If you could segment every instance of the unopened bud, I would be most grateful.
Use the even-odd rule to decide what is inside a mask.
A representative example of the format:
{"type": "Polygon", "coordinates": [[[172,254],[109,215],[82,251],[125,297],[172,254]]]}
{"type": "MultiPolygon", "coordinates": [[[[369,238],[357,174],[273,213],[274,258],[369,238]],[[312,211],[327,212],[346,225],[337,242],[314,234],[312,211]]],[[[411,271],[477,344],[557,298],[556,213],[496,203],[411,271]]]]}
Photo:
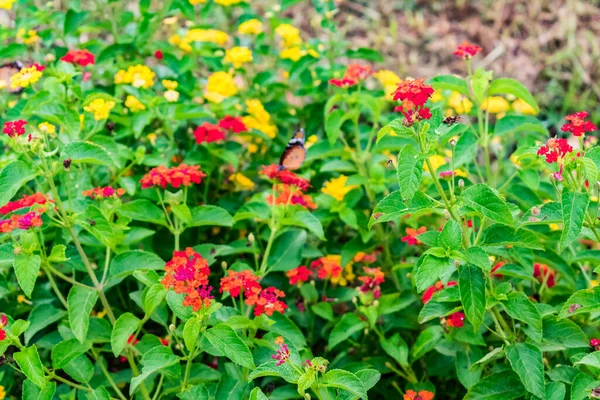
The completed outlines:
{"type": "Polygon", "coordinates": [[[458,183],[458,187],[460,188],[464,188],[465,184],[463,179],[459,179],[458,183]]]}
{"type": "Polygon", "coordinates": [[[248,240],[252,245],[255,241],[255,235],[254,237],[253,233],[250,233],[248,236],[248,240]]]}
{"type": "Polygon", "coordinates": [[[314,280],[311,280],[310,283],[313,287],[316,285],[316,284],[314,280]]]}
{"type": "Polygon", "coordinates": [[[368,335],[369,329],[367,328],[364,329],[364,334],[365,336],[368,335]]]}
{"type": "Polygon", "coordinates": [[[174,324],[170,324],[169,326],[169,330],[172,332],[174,332],[176,330],[176,326],[174,324]]]}
{"type": "Polygon", "coordinates": [[[226,270],[228,265],[226,261],[222,261],[221,266],[223,270],[226,270]]]}
{"type": "Polygon", "coordinates": [[[307,400],[311,400],[311,395],[309,393],[305,393],[305,399],[307,400]]]}
{"type": "Polygon", "coordinates": [[[376,300],[373,302],[373,307],[377,308],[379,306],[379,302],[380,301],[376,300]]]}
{"type": "Polygon", "coordinates": [[[456,146],[456,141],[457,140],[453,139],[452,140],[451,139],[449,143],[452,147],[456,146]]]}
{"type": "Polygon", "coordinates": [[[456,268],[457,266],[457,269],[460,265],[460,261],[458,260],[454,260],[454,264],[456,268]]]}
{"type": "Polygon", "coordinates": [[[180,350],[181,349],[181,345],[180,344],[176,344],[175,347],[176,349],[180,350]]]}
{"type": "Polygon", "coordinates": [[[541,210],[539,207],[533,207],[531,210],[531,214],[534,216],[538,216],[540,214],[541,210]]]}
{"type": "Polygon", "coordinates": [[[448,210],[444,210],[444,218],[445,216],[446,220],[448,220],[452,217],[451,216],[448,210]]]}
{"type": "Polygon", "coordinates": [[[353,297],[351,301],[353,302],[351,303],[357,304],[357,297],[353,297]]]}
{"type": "Polygon", "coordinates": [[[14,255],[18,255],[22,253],[22,248],[20,247],[15,247],[13,250],[14,255]]]}
{"type": "Polygon", "coordinates": [[[600,189],[600,181],[597,181],[595,184],[596,187],[600,189]]]}

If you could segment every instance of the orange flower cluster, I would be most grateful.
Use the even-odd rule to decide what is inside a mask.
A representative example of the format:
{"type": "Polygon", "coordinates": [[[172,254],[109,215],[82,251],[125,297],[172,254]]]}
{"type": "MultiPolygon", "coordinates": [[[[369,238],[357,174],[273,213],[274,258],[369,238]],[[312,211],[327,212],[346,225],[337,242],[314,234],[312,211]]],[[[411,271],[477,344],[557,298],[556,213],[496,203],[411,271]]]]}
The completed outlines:
{"type": "Polygon", "coordinates": [[[82,192],[83,196],[90,197],[90,198],[99,200],[111,197],[116,198],[123,196],[126,192],[123,188],[115,189],[109,186],[104,187],[97,187],[93,189],[86,190],[82,192]]]}
{"type": "Polygon", "coordinates": [[[333,85],[339,87],[345,88],[356,85],[360,81],[364,80],[374,73],[370,66],[365,66],[355,63],[349,65],[342,79],[331,79],[329,82],[333,85]]]}
{"type": "Polygon", "coordinates": [[[337,260],[330,257],[321,257],[311,263],[311,267],[317,271],[317,275],[319,279],[328,279],[335,278],[339,277],[343,269],[339,264],[337,260]]]}
{"type": "Polygon", "coordinates": [[[267,203],[270,205],[284,205],[288,204],[293,205],[300,205],[305,208],[314,210],[318,207],[313,201],[311,196],[304,194],[301,190],[291,186],[287,184],[280,184],[275,186],[275,190],[277,193],[277,197],[274,197],[271,193],[267,198],[267,203]]]}
{"type": "Polygon", "coordinates": [[[403,397],[403,400],[431,400],[434,398],[434,394],[431,392],[424,390],[418,392],[418,393],[412,390],[408,390],[403,397]]]}
{"type": "Polygon", "coordinates": [[[255,306],[254,311],[254,316],[259,316],[264,313],[268,316],[272,316],[275,311],[277,311],[283,314],[287,308],[287,304],[278,299],[285,297],[285,293],[271,286],[247,297],[245,301],[246,305],[255,306]]]}
{"type": "Polygon", "coordinates": [[[406,80],[400,83],[393,94],[393,100],[399,100],[403,103],[394,109],[397,112],[401,112],[405,117],[405,125],[409,126],[416,122],[426,119],[430,119],[432,115],[429,108],[425,107],[425,104],[429,98],[433,95],[434,89],[429,85],[425,84],[424,79],[418,79],[414,80],[406,80]]]}
{"type": "Polygon", "coordinates": [[[177,293],[185,293],[185,297],[183,301],[183,306],[192,306],[193,310],[197,312],[200,308],[209,306],[213,296],[211,295],[212,287],[208,285],[208,279],[210,272],[207,261],[199,254],[189,247],[184,251],[175,251],[171,260],[166,263],[165,270],[165,275],[160,282],[168,289],[172,289],[177,293]]]}
{"type": "Polygon", "coordinates": [[[362,267],[367,276],[361,276],[357,278],[362,282],[360,289],[360,291],[364,293],[373,292],[374,298],[379,298],[381,294],[380,286],[385,280],[385,274],[378,268],[362,267]]]}
{"type": "Polygon", "coordinates": [[[5,215],[16,210],[28,207],[30,207],[35,204],[39,204],[43,205],[50,201],[43,193],[38,192],[31,195],[24,195],[23,198],[16,201],[7,203],[7,204],[0,208],[0,214],[5,215]]]}
{"type": "Polygon", "coordinates": [[[219,292],[227,292],[233,297],[237,297],[243,295],[245,298],[245,303],[250,306],[255,306],[254,315],[258,316],[264,313],[270,316],[276,311],[283,313],[287,307],[285,303],[278,299],[285,297],[284,292],[279,290],[274,287],[263,289],[259,282],[259,277],[249,270],[239,271],[228,270],[227,276],[221,278],[220,287],[219,292]]]}
{"type": "Polygon", "coordinates": [[[311,186],[309,180],[299,177],[294,173],[276,164],[272,164],[268,166],[263,166],[263,170],[258,173],[264,175],[268,178],[284,184],[294,186],[303,191],[305,191],[311,186]]]}
{"type": "Polygon", "coordinates": [[[289,285],[295,285],[301,283],[307,282],[310,278],[312,274],[310,270],[305,266],[300,266],[296,268],[286,272],[286,275],[289,279],[289,285]]]}
{"type": "Polygon", "coordinates": [[[161,187],[165,189],[167,185],[171,185],[175,190],[181,186],[189,186],[193,183],[200,184],[202,180],[206,175],[200,170],[200,166],[189,166],[185,164],[181,164],[176,167],[168,168],[162,165],[154,168],[147,173],[140,181],[142,184],[142,188],[161,187]]]}
{"type": "Polygon", "coordinates": [[[33,227],[37,227],[42,226],[42,220],[40,214],[34,211],[31,211],[23,215],[16,214],[11,216],[8,220],[4,220],[0,221],[0,233],[7,233],[11,232],[16,229],[28,230],[33,227]]]}
{"type": "Polygon", "coordinates": [[[427,231],[426,227],[423,226],[416,230],[412,228],[406,228],[406,230],[405,231],[407,235],[401,238],[401,241],[406,243],[411,246],[414,245],[419,245],[423,243],[417,239],[417,236],[427,231]]]}

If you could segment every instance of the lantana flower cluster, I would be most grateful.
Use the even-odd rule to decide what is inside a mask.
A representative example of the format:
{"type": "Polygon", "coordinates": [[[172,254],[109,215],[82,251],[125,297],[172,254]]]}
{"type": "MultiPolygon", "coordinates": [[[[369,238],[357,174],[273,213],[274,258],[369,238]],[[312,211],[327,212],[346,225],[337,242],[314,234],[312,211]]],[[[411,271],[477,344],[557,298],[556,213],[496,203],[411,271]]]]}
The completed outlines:
{"type": "Polygon", "coordinates": [[[208,278],[210,274],[208,263],[199,253],[195,252],[193,248],[188,247],[183,251],[175,251],[171,260],[166,263],[165,270],[165,275],[161,281],[166,288],[174,290],[178,294],[184,293],[183,305],[192,307],[194,311],[198,311],[201,307],[209,307],[213,296],[211,295],[212,287],[209,285],[208,278]]]}
{"type": "Polygon", "coordinates": [[[169,185],[176,189],[183,185],[184,186],[191,186],[191,184],[200,184],[206,175],[200,170],[200,166],[189,166],[185,164],[181,164],[175,167],[169,168],[163,165],[153,168],[140,180],[143,189],[155,187],[160,187],[164,189],[169,185]]]}
{"type": "Polygon", "coordinates": [[[285,298],[285,293],[277,288],[273,287],[262,288],[259,282],[260,278],[249,270],[238,271],[228,270],[226,276],[221,279],[219,292],[229,293],[233,297],[244,297],[244,303],[250,306],[254,306],[254,315],[259,316],[263,314],[270,316],[275,312],[284,313],[287,308],[287,304],[280,299],[285,298]]]}
{"type": "Polygon", "coordinates": [[[374,73],[370,66],[364,66],[360,64],[355,63],[349,65],[342,78],[335,78],[328,81],[333,85],[339,87],[345,88],[353,86],[364,80],[374,73]]]}
{"type": "Polygon", "coordinates": [[[430,119],[432,115],[430,109],[425,107],[426,101],[434,94],[434,89],[430,86],[424,83],[424,79],[417,79],[413,80],[406,80],[400,83],[393,95],[393,99],[396,101],[400,100],[402,104],[396,107],[394,111],[401,112],[405,118],[404,124],[408,126],[412,125],[417,122],[423,120],[430,119]]]}
{"type": "Polygon", "coordinates": [[[21,199],[7,203],[7,204],[0,208],[0,214],[5,215],[17,210],[30,207],[36,204],[44,205],[51,201],[47,196],[42,193],[38,192],[31,195],[24,195],[21,199]]]}
{"type": "Polygon", "coordinates": [[[124,195],[127,192],[121,188],[115,189],[109,185],[104,187],[97,187],[93,189],[86,190],[82,192],[83,196],[89,197],[90,198],[99,200],[109,198],[118,198],[124,195]]]}

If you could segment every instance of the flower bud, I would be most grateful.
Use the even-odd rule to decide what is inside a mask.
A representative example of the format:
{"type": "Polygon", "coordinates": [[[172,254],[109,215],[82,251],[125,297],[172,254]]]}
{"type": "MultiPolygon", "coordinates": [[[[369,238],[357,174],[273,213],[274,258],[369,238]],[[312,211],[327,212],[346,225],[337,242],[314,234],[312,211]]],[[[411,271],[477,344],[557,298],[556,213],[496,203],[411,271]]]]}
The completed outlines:
{"type": "Polygon", "coordinates": [[[172,332],[174,332],[176,330],[176,326],[174,324],[170,324],[169,326],[169,330],[172,332]]]}
{"type": "Polygon", "coordinates": [[[373,307],[377,308],[379,306],[379,302],[380,301],[376,300],[373,302],[373,307]]]}
{"type": "Polygon", "coordinates": [[[456,141],[457,140],[453,139],[452,140],[451,139],[449,143],[452,147],[456,146],[456,141]]]}
{"type": "Polygon", "coordinates": [[[255,242],[255,235],[254,237],[253,233],[250,233],[247,238],[248,238],[249,243],[252,244],[255,242]]]}
{"type": "Polygon", "coordinates": [[[446,220],[448,220],[452,217],[451,216],[448,210],[444,210],[444,216],[446,220]]]}
{"type": "Polygon", "coordinates": [[[454,260],[454,265],[457,269],[460,265],[460,261],[458,260],[454,260]]]}
{"type": "Polygon", "coordinates": [[[532,215],[534,216],[538,216],[540,214],[541,210],[539,207],[533,207],[531,210],[532,215]]]}
{"type": "Polygon", "coordinates": [[[458,183],[458,187],[460,188],[464,188],[465,184],[463,179],[459,179],[458,183]]]}
{"type": "Polygon", "coordinates": [[[228,265],[226,261],[223,261],[221,264],[222,269],[225,270],[226,270],[228,265]]]}

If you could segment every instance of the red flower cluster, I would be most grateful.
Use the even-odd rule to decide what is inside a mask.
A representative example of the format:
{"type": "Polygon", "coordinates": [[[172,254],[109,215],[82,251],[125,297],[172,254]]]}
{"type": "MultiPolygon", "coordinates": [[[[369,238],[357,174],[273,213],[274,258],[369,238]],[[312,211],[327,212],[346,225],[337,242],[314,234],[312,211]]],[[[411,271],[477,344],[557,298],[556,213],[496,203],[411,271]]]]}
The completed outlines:
{"type": "Polygon", "coordinates": [[[277,354],[272,355],[272,359],[277,360],[276,366],[279,366],[283,364],[289,359],[290,355],[290,351],[288,347],[285,343],[281,343],[276,353],[277,354]]]}
{"type": "Polygon", "coordinates": [[[361,276],[357,278],[362,282],[360,289],[362,293],[373,292],[375,299],[379,298],[381,294],[380,285],[385,281],[385,277],[383,272],[378,268],[363,267],[364,272],[368,274],[367,276],[361,276]]]}
{"type": "Polygon", "coordinates": [[[8,121],[4,123],[3,133],[7,135],[12,138],[16,136],[20,136],[25,134],[25,130],[24,126],[27,125],[27,122],[23,120],[18,120],[14,121],[8,121]]]}
{"type": "Polygon", "coordinates": [[[200,170],[200,166],[189,166],[185,164],[180,164],[179,166],[170,168],[163,166],[156,167],[149,171],[140,181],[142,184],[142,188],[161,187],[165,189],[167,185],[171,185],[175,190],[181,186],[189,186],[193,183],[200,184],[202,180],[206,175],[200,170]]]}
{"type": "Polygon", "coordinates": [[[318,278],[323,280],[328,279],[335,278],[339,277],[343,269],[339,263],[338,257],[332,257],[327,256],[319,258],[311,263],[311,268],[316,270],[318,278]]]}
{"type": "Polygon", "coordinates": [[[460,328],[464,326],[465,314],[462,312],[455,312],[457,313],[453,313],[450,317],[446,319],[446,324],[449,328],[450,327],[460,328]]]}
{"type": "Polygon", "coordinates": [[[109,186],[105,187],[97,187],[93,189],[86,190],[82,192],[83,196],[90,197],[90,198],[99,200],[112,197],[113,198],[118,198],[124,195],[126,192],[123,188],[115,189],[109,186]]]}
{"type": "Polygon", "coordinates": [[[418,393],[412,390],[408,390],[403,396],[403,400],[432,400],[434,397],[434,393],[424,390],[418,392],[418,393]]]}
{"type": "Polygon", "coordinates": [[[7,204],[0,208],[0,214],[5,215],[22,208],[30,207],[35,204],[39,204],[43,205],[50,201],[43,193],[38,192],[31,195],[23,195],[23,198],[7,204]]]}
{"type": "Polygon", "coordinates": [[[548,288],[552,288],[555,284],[555,272],[548,267],[548,266],[544,264],[534,263],[534,271],[533,275],[541,284],[545,280],[548,288]]]}
{"type": "Polygon", "coordinates": [[[37,227],[42,226],[42,220],[40,214],[34,211],[30,211],[25,214],[21,215],[16,214],[11,216],[9,219],[0,221],[0,233],[7,233],[11,232],[16,229],[28,230],[33,227],[37,227]]]}
{"type": "Polygon", "coordinates": [[[286,204],[295,205],[299,205],[307,209],[316,209],[317,205],[313,201],[311,196],[303,194],[300,189],[292,188],[292,186],[285,184],[275,185],[275,190],[277,193],[277,197],[273,198],[273,194],[268,195],[266,200],[269,205],[288,205],[286,204]]]}
{"type": "MultiPolygon", "coordinates": [[[[424,292],[422,296],[422,300],[423,304],[425,304],[429,301],[430,301],[432,297],[436,292],[441,291],[445,287],[443,283],[439,280],[436,284],[430,287],[424,292]]],[[[457,281],[449,281],[446,287],[449,287],[457,285],[457,281]]]]}
{"type": "Polygon", "coordinates": [[[562,138],[549,138],[545,145],[541,146],[538,150],[537,155],[544,155],[547,163],[553,163],[557,162],[568,153],[572,152],[573,150],[572,146],[568,144],[567,140],[562,138]]]}
{"type": "Polygon", "coordinates": [[[272,286],[259,291],[261,292],[252,294],[246,297],[245,303],[251,306],[255,306],[254,311],[254,316],[259,316],[264,313],[268,316],[272,316],[275,311],[279,312],[283,314],[288,306],[283,301],[278,299],[285,297],[285,293],[272,286]]]}
{"type": "Polygon", "coordinates": [[[243,121],[241,117],[226,116],[220,120],[218,125],[223,129],[229,130],[235,133],[239,133],[247,131],[247,128],[243,121]]]}
{"type": "Polygon", "coordinates": [[[571,132],[575,136],[581,136],[588,132],[592,132],[597,130],[597,126],[590,121],[584,120],[589,116],[588,112],[582,111],[566,116],[565,115],[565,120],[570,121],[561,127],[562,132],[571,132]]]}
{"type": "Polygon", "coordinates": [[[377,256],[380,252],[381,251],[377,250],[370,253],[359,252],[354,256],[353,261],[356,262],[362,262],[366,264],[370,264],[375,262],[377,260],[377,256]]]}
{"type": "Polygon", "coordinates": [[[221,278],[219,291],[222,293],[227,291],[233,297],[239,297],[243,292],[247,296],[260,292],[261,286],[258,282],[260,278],[251,271],[249,270],[239,271],[227,270],[227,276],[221,278]]]}
{"type": "Polygon", "coordinates": [[[0,318],[0,341],[2,341],[6,339],[6,332],[3,328],[7,326],[8,324],[8,320],[5,314],[1,314],[3,315],[0,318]]]}
{"type": "Polygon", "coordinates": [[[281,168],[278,164],[272,164],[268,166],[263,166],[263,170],[258,173],[264,175],[270,179],[277,181],[284,184],[295,186],[302,191],[306,191],[310,186],[309,180],[299,177],[294,173],[286,169],[281,168]]]}
{"type": "Polygon", "coordinates": [[[46,67],[37,63],[34,63],[30,66],[34,67],[37,71],[42,72],[44,71],[46,67]]]}
{"type": "Polygon", "coordinates": [[[208,278],[210,271],[207,261],[199,254],[189,247],[184,251],[175,251],[171,260],[166,263],[165,270],[165,275],[160,282],[168,289],[172,289],[177,293],[184,293],[185,297],[183,301],[183,306],[192,306],[193,310],[196,311],[203,307],[209,307],[212,297],[211,293],[212,287],[208,285],[208,278]]]}
{"type": "Polygon", "coordinates": [[[424,233],[427,229],[424,225],[416,230],[412,228],[405,228],[407,229],[405,231],[407,235],[401,238],[401,241],[406,243],[411,246],[414,245],[418,245],[423,244],[417,238],[418,235],[424,233]]]}
{"type": "Polygon", "coordinates": [[[592,346],[595,350],[596,351],[600,351],[600,340],[594,338],[589,341],[591,348],[592,346]]]}
{"type": "Polygon", "coordinates": [[[197,127],[194,131],[194,136],[196,140],[197,144],[205,143],[209,143],[218,141],[225,140],[225,132],[221,129],[219,125],[212,124],[205,121],[202,125],[197,127]]]}
{"type": "Polygon", "coordinates": [[[312,274],[310,270],[305,266],[300,266],[296,268],[286,272],[286,275],[289,279],[289,284],[292,285],[300,284],[308,281],[312,274]]]}
{"type": "Polygon", "coordinates": [[[77,64],[83,67],[90,65],[95,65],[95,56],[90,52],[86,49],[82,50],[70,50],[59,60],[73,64],[77,64]]]}
{"type": "Polygon", "coordinates": [[[465,41],[461,44],[457,48],[453,53],[453,54],[460,58],[469,59],[477,54],[483,50],[479,45],[472,44],[467,41],[465,41]]]}
{"type": "Polygon", "coordinates": [[[161,50],[156,50],[154,54],[155,58],[158,60],[162,60],[164,58],[164,54],[163,53],[161,50]]]}
{"type": "Polygon", "coordinates": [[[335,86],[342,88],[347,88],[356,85],[358,82],[367,78],[373,73],[373,71],[370,66],[365,66],[355,63],[348,66],[343,78],[339,79],[330,79],[329,83],[335,86]]]}
{"type": "Polygon", "coordinates": [[[434,93],[434,89],[430,86],[424,83],[424,79],[417,79],[415,80],[406,80],[400,83],[393,94],[393,99],[402,101],[401,105],[396,107],[394,111],[402,113],[405,117],[404,123],[409,126],[421,120],[430,119],[432,115],[429,108],[423,106],[434,93]]]}

